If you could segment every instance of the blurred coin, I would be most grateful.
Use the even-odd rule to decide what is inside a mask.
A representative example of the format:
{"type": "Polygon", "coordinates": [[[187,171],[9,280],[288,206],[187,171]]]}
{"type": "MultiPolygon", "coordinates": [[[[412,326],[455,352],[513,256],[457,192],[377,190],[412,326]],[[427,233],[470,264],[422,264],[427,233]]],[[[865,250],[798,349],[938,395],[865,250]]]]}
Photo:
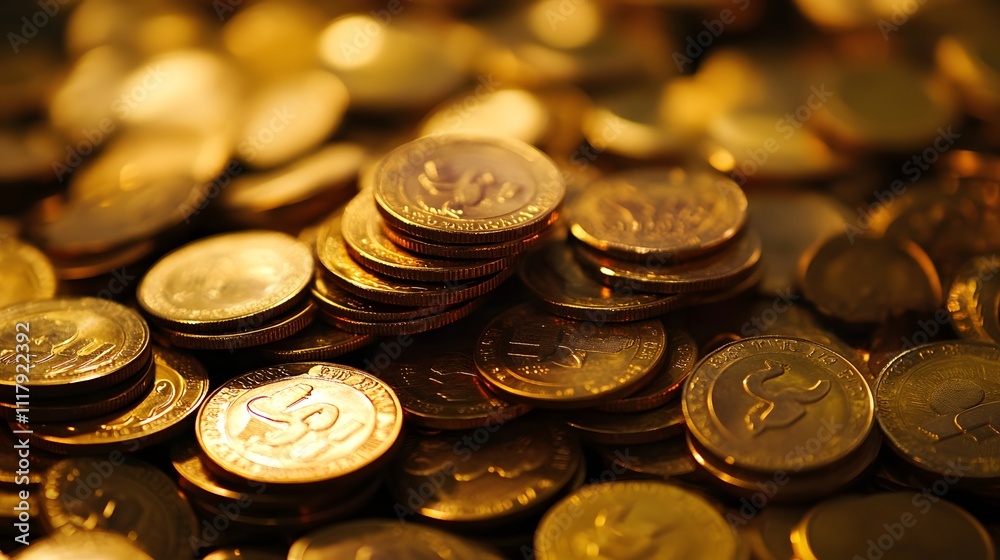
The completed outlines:
{"type": "Polygon", "coordinates": [[[653,379],[638,391],[627,396],[598,406],[599,410],[609,412],[635,412],[652,409],[660,406],[677,396],[694,367],[698,357],[698,347],[696,342],[687,332],[674,328],[668,328],[667,335],[666,359],[664,367],[654,374],[653,379]]]}
{"type": "MultiPolygon", "coordinates": [[[[54,168],[53,162],[59,162],[67,156],[62,138],[49,128],[44,126],[24,127],[0,127],[0,182],[5,184],[21,182],[43,182],[64,178],[54,168]]],[[[67,146],[72,150],[73,146],[67,146]]]]}
{"type": "Polygon", "coordinates": [[[581,123],[583,132],[589,144],[609,153],[640,161],[663,159],[675,156],[687,149],[691,138],[678,126],[668,126],[661,122],[659,104],[662,88],[655,82],[595,96],[581,123]]]}
{"type": "Polygon", "coordinates": [[[497,89],[479,86],[475,90],[466,92],[443,103],[429,114],[419,129],[417,136],[428,136],[459,132],[502,136],[515,139],[528,144],[539,145],[549,131],[550,121],[548,109],[534,93],[521,89],[497,89]]]}
{"type": "Polygon", "coordinates": [[[568,417],[566,423],[577,431],[583,438],[596,443],[612,445],[620,445],[647,444],[665,440],[684,433],[685,429],[685,420],[679,403],[671,403],[660,407],[636,412],[606,412],[593,410],[583,411],[568,417]]]}
{"type": "Polygon", "coordinates": [[[52,265],[45,255],[33,247],[11,236],[2,235],[0,239],[0,282],[4,287],[4,291],[0,298],[0,307],[26,301],[50,298],[55,295],[57,283],[52,265]]]}
{"type": "MultiPolygon", "coordinates": [[[[11,558],[15,560],[156,560],[130,538],[119,534],[100,530],[88,530],[67,534],[59,533],[34,540],[30,546],[20,550],[11,558]]],[[[185,558],[183,554],[177,558],[185,558]]],[[[189,553],[186,557],[192,557],[189,553]]]]}
{"type": "Polygon", "coordinates": [[[958,271],[948,293],[947,308],[950,314],[951,322],[958,334],[963,338],[976,341],[1000,344],[1000,277],[996,274],[1000,268],[1000,255],[984,255],[973,259],[958,271]]]}
{"type": "Polygon", "coordinates": [[[740,526],[740,533],[750,547],[752,557],[756,560],[787,560],[794,557],[794,553],[790,537],[795,526],[800,522],[808,509],[801,507],[793,507],[769,506],[762,509],[744,525],[740,526]]]}
{"type": "Polygon", "coordinates": [[[364,554],[374,558],[382,556],[393,558],[404,558],[408,556],[432,559],[465,560],[499,560],[501,556],[472,542],[437,529],[420,525],[380,519],[365,519],[331,526],[308,534],[293,543],[288,554],[288,560],[322,560],[341,557],[349,558],[364,554]]]}
{"type": "Polygon", "coordinates": [[[203,560],[286,560],[288,555],[281,551],[240,546],[237,548],[219,549],[215,550],[203,557],[203,560]]]}
{"type": "Polygon", "coordinates": [[[287,0],[278,1],[268,0],[245,6],[220,6],[220,19],[226,18],[221,35],[223,45],[245,72],[249,73],[259,80],[281,79],[285,76],[315,68],[319,60],[316,43],[326,20],[325,14],[315,6],[303,2],[287,0]]]}

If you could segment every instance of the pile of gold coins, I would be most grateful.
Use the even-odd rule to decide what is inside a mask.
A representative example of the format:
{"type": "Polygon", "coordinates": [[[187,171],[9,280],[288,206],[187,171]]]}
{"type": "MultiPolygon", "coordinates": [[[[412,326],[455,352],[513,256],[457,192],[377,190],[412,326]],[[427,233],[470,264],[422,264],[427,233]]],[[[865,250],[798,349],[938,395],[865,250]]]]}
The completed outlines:
{"type": "Polygon", "coordinates": [[[5,43],[0,50],[0,422],[0,560],[165,560],[492,559],[879,560],[1000,558],[1000,49],[995,27],[1000,11],[987,0],[855,1],[844,7],[822,0],[433,0],[43,0],[0,5],[5,43]]]}

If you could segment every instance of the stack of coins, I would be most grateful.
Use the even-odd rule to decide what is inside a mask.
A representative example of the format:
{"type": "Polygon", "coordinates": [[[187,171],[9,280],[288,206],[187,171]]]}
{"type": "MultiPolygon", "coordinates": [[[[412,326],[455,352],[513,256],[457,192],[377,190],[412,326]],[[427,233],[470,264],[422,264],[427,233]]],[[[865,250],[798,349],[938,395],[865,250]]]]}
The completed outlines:
{"type": "Polygon", "coordinates": [[[316,250],[323,267],[312,289],[324,319],[348,332],[387,335],[412,334],[438,328],[468,315],[481,305],[483,297],[514,273],[517,254],[537,244],[556,219],[565,192],[560,173],[549,158],[536,149],[512,138],[442,134],[414,140],[385,155],[375,169],[373,188],[363,190],[344,210],[320,227],[316,250]]]}

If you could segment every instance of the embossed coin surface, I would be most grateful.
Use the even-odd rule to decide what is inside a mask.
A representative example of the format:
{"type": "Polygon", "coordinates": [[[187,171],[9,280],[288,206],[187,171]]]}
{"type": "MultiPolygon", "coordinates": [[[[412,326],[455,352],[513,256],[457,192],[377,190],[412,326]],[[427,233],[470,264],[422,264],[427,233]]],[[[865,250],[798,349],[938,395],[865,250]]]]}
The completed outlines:
{"type": "Polygon", "coordinates": [[[309,247],[291,236],[277,232],[258,230],[219,235],[196,241],[171,252],[153,265],[138,287],[137,298],[144,311],[168,327],[187,332],[215,332],[241,329],[280,314],[295,303],[313,277],[314,261],[309,247]]]}
{"type": "Polygon", "coordinates": [[[118,533],[127,537],[138,547],[154,558],[191,558],[194,551],[189,543],[196,531],[196,519],[189,505],[181,496],[176,486],[164,473],[150,465],[117,452],[105,456],[71,458],[58,463],[47,471],[43,485],[42,522],[52,533],[71,535],[97,529],[118,533]]]}
{"type": "Polygon", "coordinates": [[[952,323],[959,335],[966,339],[997,344],[1000,343],[1000,255],[977,256],[961,268],[956,274],[948,294],[947,307],[950,314],[952,323]]]}
{"type": "Polygon", "coordinates": [[[7,235],[0,235],[0,283],[4,288],[0,296],[0,308],[19,302],[49,298],[55,295],[57,283],[53,266],[45,255],[34,247],[7,235]]]}
{"type": "Polygon", "coordinates": [[[661,320],[655,319],[632,323],[597,326],[592,322],[576,321],[550,315],[525,304],[508,311],[493,320],[480,336],[475,353],[476,366],[487,383],[500,393],[513,399],[550,407],[583,408],[636,390],[651,379],[650,374],[658,368],[665,354],[666,336],[661,320]]]}
{"type": "Polygon", "coordinates": [[[333,558],[411,558],[425,560],[500,560],[501,556],[481,546],[457,536],[435,529],[420,525],[380,519],[369,519],[335,525],[312,532],[294,542],[288,554],[288,560],[327,560],[333,558]]]}
{"type": "Polygon", "coordinates": [[[729,465],[752,470],[813,469],[842,459],[859,447],[871,431],[874,413],[873,395],[862,374],[841,355],[821,345],[801,339],[771,336],[743,339],[723,346],[703,358],[687,380],[682,401],[690,432],[702,446],[729,465]]]}
{"type": "Polygon", "coordinates": [[[544,228],[550,215],[558,209],[564,196],[564,188],[560,173],[553,162],[542,152],[522,142],[507,138],[453,134],[444,134],[417,139],[390,152],[378,165],[375,172],[375,199],[384,217],[393,228],[427,240],[464,244],[499,243],[534,234],[544,228]]]}
{"type": "Polygon", "coordinates": [[[927,470],[944,475],[960,475],[971,480],[1000,480],[1000,438],[996,435],[1000,427],[1000,376],[997,371],[1000,350],[997,346],[966,342],[941,342],[909,349],[889,363],[883,371],[877,387],[878,421],[892,446],[907,460],[927,470]]]}
{"type": "Polygon", "coordinates": [[[123,381],[137,372],[148,363],[150,334],[145,321],[134,311],[120,304],[100,298],[73,298],[67,297],[12,305],[0,310],[0,394],[12,395],[17,383],[27,386],[34,396],[60,396],[102,389],[123,381]],[[22,359],[17,356],[30,355],[30,372],[22,359]]]}
{"type": "Polygon", "coordinates": [[[572,480],[582,459],[579,445],[566,428],[525,418],[502,426],[491,434],[488,442],[477,444],[469,432],[430,437],[417,434],[408,435],[387,479],[389,490],[401,504],[405,504],[410,492],[431,485],[436,489],[415,511],[419,515],[439,520],[457,522],[496,521],[530,512],[546,505],[572,480]],[[434,480],[445,481],[434,485],[434,480]]]}
{"type": "Polygon", "coordinates": [[[643,169],[618,174],[590,187],[568,207],[571,232],[574,237],[593,248],[618,258],[640,260],[653,256],[665,259],[683,259],[707,252],[723,244],[738,233],[746,221],[747,199],[738,185],[723,175],[708,173],[688,173],[679,169],[643,169]]]}
{"type": "Polygon", "coordinates": [[[233,476],[272,484],[302,484],[326,481],[359,471],[377,460],[390,450],[398,437],[402,426],[402,408],[394,392],[382,381],[360,370],[332,364],[307,362],[281,365],[253,371],[230,380],[211,395],[199,413],[196,426],[198,439],[210,459],[233,476]]]}
{"type": "Polygon", "coordinates": [[[612,412],[631,412],[651,409],[659,406],[678,395],[698,358],[698,347],[696,341],[685,331],[671,328],[667,332],[667,340],[666,361],[664,367],[654,375],[650,382],[636,392],[620,399],[606,403],[598,407],[600,410],[612,412]]]}
{"type": "Polygon", "coordinates": [[[546,513],[535,532],[534,545],[537,559],[558,560],[569,558],[681,558],[689,560],[732,560],[749,558],[748,552],[716,506],[698,494],[675,485],[649,481],[621,481],[587,486],[563,499],[546,513]]]}

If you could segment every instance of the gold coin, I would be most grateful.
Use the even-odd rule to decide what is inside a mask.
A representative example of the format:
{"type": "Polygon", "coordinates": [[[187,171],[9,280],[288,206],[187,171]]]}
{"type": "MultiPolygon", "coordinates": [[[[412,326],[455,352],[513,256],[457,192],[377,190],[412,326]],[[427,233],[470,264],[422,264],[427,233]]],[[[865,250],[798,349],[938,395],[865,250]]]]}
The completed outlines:
{"type": "Polygon", "coordinates": [[[211,395],[199,412],[196,425],[198,439],[210,460],[221,467],[229,476],[271,484],[290,485],[324,482],[361,472],[378,461],[391,450],[402,428],[402,409],[394,392],[382,381],[360,370],[332,364],[305,362],[268,367],[239,376],[227,382],[211,395]]]}
{"type": "Polygon", "coordinates": [[[157,261],[141,281],[137,293],[137,300],[146,313],[169,328],[194,333],[238,330],[281,314],[297,302],[312,279],[314,268],[312,253],[305,244],[288,235],[276,232],[259,230],[218,235],[196,241],[174,251],[157,261]]]}
{"type": "Polygon", "coordinates": [[[455,133],[482,134],[512,138],[527,144],[538,145],[546,136],[550,127],[549,110],[535,94],[523,89],[501,89],[485,92],[480,91],[466,91],[443,103],[428,115],[417,131],[418,137],[455,133]],[[472,97],[477,102],[473,105],[468,102],[472,97]]]}
{"type": "Polygon", "coordinates": [[[874,411],[872,394],[862,374],[841,355],[825,347],[805,340],[787,337],[764,336],[747,338],[729,344],[705,356],[688,378],[682,401],[689,429],[700,445],[732,467],[763,471],[813,469],[839,461],[854,452],[871,433],[874,411]]]}
{"type": "Polygon", "coordinates": [[[210,350],[233,350],[263,345],[287,338],[304,329],[312,322],[316,307],[311,301],[306,300],[281,315],[265,321],[259,318],[247,319],[241,327],[245,329],[232,333],[206,334],[194,334],[161,328],[158,333],[169,345],[184,348],[210,350]]]}
{"type": "Polygon", "coordinates": [[[150,331],[139,313],[114,302],[92,297],[72,298],[68,297],[16,304],[0,309],[0,399],[13,401],[17,384],[28,387],[33,398],[75,395],[107,388],[131,377],[148,364],[150,331]],[[23,355],[30,356],[30,370],[26,375],[24,361],[17,357],[23,355]]]}
{"type": "Polygon", "coordinates": [[[592,446],[600,455],[612,464],[612,472],[616,472],[615,468],[647,477],[668,478],[692,478],[699,473],[699,467],[688,448],[685,437],[675,437],[667,440],[648,444],[630,445],[624,449],[617,445],[596,445],[592,446]]]}
{"type": "Polygon", "coordinates": [[[925,470],[945,476],[958,476],[969,481],[1000,482],[1000,439],[993,437],[997,432],[991,420],[1000,406],[1000,382],[995,375],[995,367],[1000,355],[999,347],[968,342],[938,342],[908,350],[889,363],[880,376],[877,388],[878,420],[889,441],[902,457],[925,470]]]}
{"type": "Polygon", "coordinates": [[[578,320],[613,321],[636,321],[659,316],[683,306],[686,299],[682,296],[642,293],[634,282],[626,280],[617,281],[611,286],[606,286],[591,278],[580,265],[568,244],[561,242],[550,242],[539,250],[529,254],[519,270],[521,282],[539,301],[540,306],[555,314],[578,320]]]}
{"type": "Polygon", "coordinates": [[[453,260],[433,259],[410,253],[395,245],[383,232],[383,221],[369,192],[364,192],[348,204],[342,217],[342,234],[347,251],[358,263],[375,272],[400,279],[427,282],[443,282],[475,279],[500,272],[510,265],[510,259],[480,260],[453,260]]]}
{"type": "Polygon", "coordinates": [[[57,284],[55,273],[52,265],[45,255],[33,247],[11,236],[0,235],[0,284],[5,287],[0,299],[0,307],[31,300],[47,299],[55,295],[57,284]]]}
{"type": "MultiPolygon", "coordinates": [[[[148,554],[129,537],[101,530],[87,530],[68,534],[55,534],[33,541],[31,545],[18,551],[11,560],[157,560],[148,554]]],[[[189,558],[192,554],[177,556],[177,558],[189,558]]]]}
{"type": "Polygon", "coordinates": [[[644,161],[674,157],[689,148],[691,137],[672,122],[664,123],[660,116],[659,103],[663,87],[655,82],[634,87],[616,88],[613,92],[595,95],[591,106],[587,108],[580,124],[584,134],[591,146],[600,146],[603,151],[635,160],[644,161]]]}
{"type": "Polygon", "coordinates": [[[953,558],[976,560],[994,560],[995,549],[989,535],[979,521],[966,511],[951,503],[937,498],[932,501],[924,495],[906,492],[845,497],[821,503],[810,510],[792,532],[791,540],[796,556],[805,560],[820,560],[850,558],[864,554],[868,558],[880,558],[886,560],[953,558]]]}
{"type": "Polygon", "coordinates": [[[661,558],[683,558],[687,560],[724,560],[749,559],[748,552],[720,512],[720,508],[698,494],[675,485],[650,481],[619,481],[588,486],[563,499],[545,514],[535,531],[534,544],[536,558],[543,560],[596,557],[661,558]]]}
{"type": "Polygon", "coordinates": [[[67,459],[56,464],[47,471],[43,485],[41,521],[51,533],[63,535],[73,535],[97,529],[114,532],[126,536],[139,548],[154,558],[184,559],[193,557],[196,551],[190,543],[196,532],[197,522],[191,508],[181,496],[176,486],[165,474],[148,464],[116,451],[104,457],[83,457],[67,459]]]}
{"type": "Polygon", "coordinates": [[[74,280],[94,278],[109,273],[137,262],[149,255],[157,248],[157,243],[149,239],[129,244],[104,252],[69,257],[61,256],[53,256],[52,263],[58,278],[65,280],[74,280]]]}
{"type": "Polygon", "coordinates": [[[320,314],[323,320],[343,330],[354,333],[384,336],[409,335],[430,331],[448,325],[468,316],[481,307],[488,296],[484,296],[479,298],[452,306],[443,310],[436,308],[426,308],[423,316],[400,321],[381,321],[367,322],[343,317],[336,313],[325,311],[320,314]]]}
{"type": "Polygon", "coordinates": [[[838,236],[828,240],[804,255],[800,264],[800,282],[803,294],[823,314],[847,323],[874,323],[907,311],[934,311],[942,300],[941,286],[935,268],[926,254],[913,242],[894,242],[882,239],[859,238],[851,239],[846,236],[838,236]]]}
{"type": "Polygon", "coordinates": [[[155,374],[152,390],[140,401],[123,410],[104,418],[79,422],[73,421],[63,424],[41,424],[32,427],[36,446],[58,452],[77,451],[97,452],[111,449],[138,450],[169,438],[190,425],[194,414],[207,396],[209,385],[208,374],[200,363],[190,357],[154,346],[153,355],[155,374]]]}
{"type": "Polygon", "coordinates": [[[446,134],[421,138],[397,148],[382,159],[376,170],[375,199],[384,218],[391,227],[427,240],[463,244],[500,243],[536,234],[544,229],[552,213],[558,210],[564,195],[564,188],[559,171],[551,160],[540,151],[517,140],[495,137],[453,134],[446,134]]]}
{"type": "Polygon", "coordinates": [[[326,560],[332,558],[356,558],[366,555],[373,558],[416,558],[462,560],[500,560],[501,556],[471,541],[427,526],[380,519],[366,519],[331,526],[306,535],[295,541],[288,553],[288,560],[326,560]]]}
{"type": "Polygon", "coordinates": [[[795,527],[801,520],[807,511],[805,508],[788,506],[784,507],[770,505],[757,512],[755,516],[744,525],[740,525],[740,533],[749,546],[753,558],[757,560],[787,560],[794,557],[794,553],[790,537],[795,527]]]}
{"type": "Polygon", "coordinates": [[[454,523],[486,523],[493,525],[528,515],[552,502],[574,477],[582,460],[582,452],[574,437],[564,427],[523,419],[504,424],[496,423],[492,427],[438,436],[408,435],[387,479],[388,489],[401,507],[397,512],[400,517],[414,515],[454,523]]]}
{"type": "Polygon", "coordinates": [[[568,210],[572,235],[588,246],[617,258],[644,261],[649,257],[671,260],[687,259],[710,251],[726,243],[740,232],[746,220],[747,199],[740,187],[723,175],[705,172],[689,173],[679,169],[651,168],[621,173],[589,186],[586,191],[573,201],[568,210]]]}
{"type": "Polygon", "coordinates": [[[415,338],[400,356],[390,361],[387,367],[380,370],[379,376],[395,390],[402,404],[405,417],[413,423],[424,428],[445,430],[470,429],[500,424],[528,412],[527,405],[509,403],[496,396],[479,377],[472,353],[476,334],[463,324],[415,338]]]}
{"type": "Polygon", "coordinates": [[[329,280],[329,275],[322,272],[315,277],[312,289],[312,294],[317,304],[324,313],[331,316],[367,323],[382,322],[408,321],[422,318],[434,313],[444,311],[449,306],[431,307],[433,308],[404,306],[375,302],[355,295],[338,287],[334,282],[329,280]]]}
{"type": "Polygon", "coordinates": [[[754,230],[748,230],[726,247],[708,256],[675,264],[668,263],[653,256],[647,257],[644,263],[632,262],[605,256],[581,246],[576,248],[576,254],[582,267],[607,286],[626,281],[642,291],[669,294],[722,289],[735,285],[752,274],[757,268],[761,254],[761,238],[754,230]]]}
{"type": "Polygon", "coordinates": [[[947,308],[950,314],[951,322],[958,334],[965,339],[996,344],[1000,344],[1000,275],[1000,255],[975,257],[958,271],[952,282],[947,299],[947,308]]]}
{"type": "MultiPolygon", "coordinates": [[[[511,257],[524,253],[543,243],[548,237],[546,231],[508,242],[470,245],[457,245],[437,243],[411,236],[393,229],[383,223],[383,233],[390,241],[406,250],[423,255],[456,259],[495,259],[511,257]]],[[[558,218],[558,213],[552,213],[545,227],[554,224],[558,218]]]]}
{"type": "Polygon", "coordinates": [[[698,358],[698,347],[696,342],[687,332],[672,328],[667,331],[667,343],[665,367],[655,373],[651,381],[639,390],[625,397],[599,405],[598,410],[609,412],[635,412],[655,408],[674,398],[678,394],[692,370],[698,358]]]}
{"type": "Polygon", "coordinates": [[[586,440],[601,444],[620,445],[647,444],[665,440],[685,432],[685,421],[679,402],[647,410],[635,412],[613,413],[594,410],[582,411],[578,414],[570,416],[565,423],[577,431],[586,440]]]}
{"type": "Polygon", "coordinates": [[[276,362],[311,361],[327,360],[332,359],[366,346],[375,341],[375,336],[350,333],[319,321],[315,321],[300,332],[288,337],[259,347],[257,353],[268,360],[276,362]]]}
{"type": "Polygon", "coordinates": [[[259,549],[240,546],[239,548],[219,549],[215,550],[203,557],[203,560],[287,560],[287,555],[282,551],[259,549]]]}
{"type": "Polygon", "coordinates": [[[657,318],[633,323],[599,325],[591,322],[576,321],[547,314],[523,303],[495,318],[480,336],[475,353],[476,364],[483,378],[499,395],[545,407],[566,408],[585,408],[636,391],[649,381],[665,357],[666,336],[663,325],[657,318]]]}

